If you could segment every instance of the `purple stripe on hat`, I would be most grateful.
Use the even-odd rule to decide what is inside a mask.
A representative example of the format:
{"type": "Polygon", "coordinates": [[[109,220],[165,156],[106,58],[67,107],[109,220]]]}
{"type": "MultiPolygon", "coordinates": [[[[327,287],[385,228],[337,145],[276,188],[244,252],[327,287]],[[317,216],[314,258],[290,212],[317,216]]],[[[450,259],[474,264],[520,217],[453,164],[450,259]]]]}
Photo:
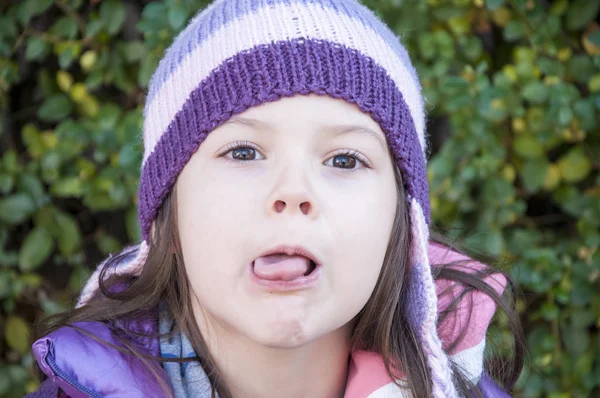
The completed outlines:
{"type": "MultiPolygon", "coordinates": [[[[245,1],[221,1],[211,5],[212,9],[201,12],[180,35],[183,37],[177,39],[169,49],[153,75],[146,102],[151,103],[165,82],[175,71],[185,56],[189,54],[202,43],[210,38],[218,29],[222,29],[230,22],[256,11],[261,8],[281,4],[292,4],[298,6],[309,4],[317,4],[344,14],[372,29],[387,42],[406,67],[416,85],[420,87],[419,79],[406,50],[401,44],[397,36],[369,9],[356,1],[322,0],[247,0],[245,1]]],[[[273,39],[276,41],[287,39],[282,37],[273,39]]]]}
{"type": "Polygon", "coordinates": [[[240,53],[225,62],[195,89],[162,136],[143,168],[140,181],[138,213],[144,239],[148,241],[151,225],[167,193],[171,190],[178,175],[209,132],[213,130],[231,117],[259,104],[298,94],[313,93],[343,99],[356,105],[378,122],[399,165],[409,197],[417,200],[423,208],[425,219],[429,222],[429,207],[426,163],[409,109],[400,92],[386,72],[371,59],[352,49],[328,41],[294,40],[259,46],[250,51],[240,53]]]}
{"type": "MultiPolygon", "coordinates": [[[[431,268],[420,263],[415,263],[406,271],[410,273],[409,279],[409,283],[406,284],[408,290],[407,293],[409,297],[407,309],[407,316],[412,325],[422,325],[427,315],[427,306],[428,300],[425,287],[426,283],[423,279],[425,277],[423,273],[431,273],[431,268]]],[[[421,337],[420,332],[419,335],[421,337]]]]}

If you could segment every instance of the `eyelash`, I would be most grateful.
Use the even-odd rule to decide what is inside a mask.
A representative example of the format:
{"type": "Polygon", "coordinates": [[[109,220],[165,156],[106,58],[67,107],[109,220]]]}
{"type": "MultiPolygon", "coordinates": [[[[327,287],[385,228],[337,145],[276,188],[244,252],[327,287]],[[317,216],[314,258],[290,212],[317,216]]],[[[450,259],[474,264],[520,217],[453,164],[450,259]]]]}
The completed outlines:
{"type": "MultiPolygon", "coordinates": [[[[223,157],[232,151],[237,149],[248,148],[258,151],[255,145],[250,142],[246,141],[238,141],[228,144],[227,146],[219,156],[223,157]]],[[[365,168],[371,168],[371,166],[367,159],[361,154],[354,150],[348,150],[342,149],[333,154],[331,157],[334,157],[342,155],[354,157],[357,160],[362,163],[365,168]]],[[[354,172],[360,169],[357,168],[346,169],[340,168],[347,172],[354,172]]],[[[243,163],[247,161],[234,159],[227,159],[239,163],[243,163]]]]}

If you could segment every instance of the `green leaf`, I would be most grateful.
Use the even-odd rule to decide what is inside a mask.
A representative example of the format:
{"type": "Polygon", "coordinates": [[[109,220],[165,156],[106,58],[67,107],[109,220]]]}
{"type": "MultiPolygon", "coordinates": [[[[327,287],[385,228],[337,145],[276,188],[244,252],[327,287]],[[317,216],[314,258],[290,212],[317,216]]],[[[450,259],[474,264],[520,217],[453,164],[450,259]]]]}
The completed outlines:
{"type": "Polygon", "coordinates": [[[75,20],[69,16],[63,16],[56,21],[52,27],[51,32],[56,36],[71,40],[77,36],[78,28],[77,24],[75,20]]]}
{"type": "Polygon", "coordinates": [[[176,3],[168,9],[168,19],[169,23],[173,29],[177,31],[182,27],[186,20],[188,16],[188,12],[186,8],[180,3],[176,3]]]}
{"type": "Polygon", "coordinates": [[[54,242],[51,235],[46,228],[36,227],[27,234],[19,251],[19,265],[22,271],[32,271],[38,267],[49,257],[52,252],[54,242]]]}
{"type": "Polygon", "coordinates": [[[114,237],[106,234],[102,234],[96,238],[96,242],[101,252],[106,255],[117,252],[121,249],[121,245],[119,241],[114,237]]]}
{"type": "MultiPolygon", "coordinates": [[[[80,266],[75,266],[70,276],[68,284],[71,291],[77,291],[77,292],[81,291],[90,277],[91,272],[88,268],[80,266]]],[[[58,312],[57,310],[52,312],[58,312]]]]}
{"type": "Polygon", "coordinates": [[[16,62],[3,60],[0,57],[0,88],[6,85],[9,85],[19,80],[19,70],[16,62]]]}
{"type": "Polygon", "coordinates": [[[58,235],[56,235],[60,252],[65,255],[72,254],[80,248],[81,242],[81,235],[79,227],[75,218],[68,213],[60,212],[55,213],[55,220],[57,227],[58,235]]]}
{"type": "Polygon", "coordinates": [[[540,157],[545,154],[544,149],[537,139],[533,136],[529,135],[519,135],[513,142],[513,147],[516,152],[525,158],[533,158],[540,157]]]}
{"type": "Polygon", "coordinates": [[[137,61],[142,60],[147,53],[147,49],[143,42],[136,40],[126,42],[124,45],[124,56],[127,61],[131,63],[137,61]]]}
{"type": "Polygon", "coordinates": [[[571,182],[577,182],[585,178],[591,170],[591,161],[586,156],[581,147],[576,147],[571,150],[558,161],[558,165],[561,176],[564,180],[571,182]]]}
{"type": "Polygon", "coordinates": [[[418,41],[420,56],[426,60],[433,59],[436,53],[436,49],[435,38],[432,33],[425,32],[418,37],[418,41]]]}
{"type": "Polygon", "coordinates": [[[567,107],[562,107],[559,111],[558,115],[558,119],[559,123],[563,126],[568,126],[571,122],[573,118],[574,114],[573,110],[571,108],[567,107]]]}
{"type": "Polygon", "coordinates": [[[139,69],[138,76],[138,83],[141,87],[145,88],[147,87],[151,77],[158,64],[159,60],[155,53],[151,53],[146,59],[142,60],[141,65],[139,69]]]}
{"type": "Polygon", "coordinates": [[[103,21],[100,19],[96,19],[89,21],[86,26],[86,38],[91,38],[97,36],[100,32],[104,26],[103,21]]]}
{"type": "Polygon", "coordinates": [[[17,15],[22,24],[26,25],[30,19],[42,13],[48,9],[52,4],[54,0],[25,0],[20,2],[20,6],[17,11],[17,15]]]}
{"type": "Polygon", "coordinates": [[[504,39],[510,42],[517,40],[522,37],[527,33],[527,29],[525,24],[521,21],[517,20],[510,20],[505,27],[503,31],[504,39]]]}
{"type": "Polygon", "coordinates": [[[54,122],[59,121],[67,116],[71,113],[72,109],[72,103],[66,95],[61,93],[57,93],[52,95],[45,100],[42,104],[38,111],[38,115],[42,120],[47,121],[54,122]]]}
{"type": "Polygon", "coordinates": [[[17,37],[18,31],[16,24],[16,21],[14,17],[4,16],[0,16],[0,38],[13,39],[17,37]]]}
{"type": "Polygon", "coordinates": [[[24,193],[17,193],[0,200],[0,221],[10,224],[19,224],[29,218],[33,214],[36,209],[36,205],[30,196],[24,193]]]}
{"type": "Polygon", "coordinates": [[[557,15],[561,15],[565,13],[568,9],[569,5],[569,0],[554,0],[551,5],[549,9],[551,14],[557,15]]]}
{"type": "Polygon", "coordinates": [[[587,130],[593,129],[596,124],[596,111],[594,106],[593,97],[583,99],[576,101],[573,107],[574,111],[578,118],[581,123],[581,127],[587,130]]]}
{"type": "Polygon", "coordinates": [[[23,127],[21,136],[24,144],[27,148],[27,151],[32,158],[39,158],[43,154],[44,150],[44,146],[42,141],[38,130],[34,125],[29,123],[24,126],[23,127]]]}
{"type": "Polygon", "coordinates": [[[535,81],[527,84],[523,89],[522,93],[525,99],[533,103],[539,103],[543,102],[547,99],[548,95],[548,89],[546,85],[539,81],[535,81]]]}
{"type": "Polygon", "coordinates": [[[30,37],[27,42],[27,47],[25,53],[25,58],[30,61],[33,61],[43,59],[48,53],[50,49],[50,45],[44,40],[40,38],[36,37],[30,37]]]}
{"type": "Polygon", "coordinates": [[[596,46],[600,46],[600,30],[599,30],[588,35],[588,40],[593,44],[596,46]]]}
{"type": "Polygon", "coordinates": [[[486,0],[485,4],[488,9],[493,11],[502,6],[503,6],[505,1],[503,0],[486,0]]]}
{"type": "Polygon", "coordinates": [[[522,179],[524,186],[528,193],[533,193],[537,191],[541,188],[544,183],[549,165],[549,162],[545,159],[534,159],[526,162],[521,172],[522,179]]]}
{"type": "Polygon", "coordinates": [[[463,46],[462,46],[464,54],[471,60],[477,60],[481,56],[483,49],[483,45],[481,40],[477,37],[472,36],[468,36],[463,46]]]}
{"type": "Polygon", "coordinates": [[[11,150],[6,151],[3,157],[3,164],[5,171],[6,171],[11,174],[16,174],[17,172],[20,168],[19,164],[15,150],[11,149],[11,150]]]}
{"type": "Polygon", "coordinates": [[[440,90],[444,93],[449,95],[453,95],[459,93],[457,92],[463,91],[468,89],[470,85],[468,81],[461,77],[457,76],[449,76],[442,79],[440,83],[440,90]]]}
{"type": "Polygon", "coordinates": [[[19,183],[19,190],[28,193],[38,206],[44,205],[47,199],[45,190],[43,185],[40,180],[35,174],[25,173],[20,176],[19,183]]]}
{"type": "Polygon", "coordinates": [[[167,27],[167,21],[164,15],[168,13],[167,7],[164,2],[151,2],[145,6],[142,12],[142,19],[140,23],[144,22],[148,22],[148,25],[154,27],[153,31],[154,30],[158,30],[164,27],[167,27]]]}
{"type": "Polygon", "coordinates": [[[583,84],[587,84],[592,77],[595,72],[595,67],[592,60],[588,55],[584,54],[574,55],[568,62],[567,67],[569,73],[572,78],[576,81],[583,84]]]}
{"type": "Polygon", "coordinates": [[[0,173],[0,193],[5,194],[6,194],[12,190],[14,183],[14,177],[11,175],[4,173],[0,173]]]}
{"type": "Polygon", "coordinates": [[[81,51],[81,44],[78,42],[65,42],[63,43],[59,43],[55,45],[55,51],[58,56],[59,66],[63,69],[68,69],[72,63],[79,55],[81,51]]]}
{"type": "Polygon", "coordinates": [[[61,197],[80,197],[83,193],[83,184],[82,180],[78,177],[66,177],[55,182],[52,186],[50,191],[54,196],[61,197]]]}
{"type": "Polygon", "coordinates": [[[106,27],[109,34],[112,35],[116,34],[121,28],[125,21],[126,13],[125,7],[122,1],[116,0],[108,0],[102,2],[100,6],[100,18],[106,27]]]}
{"type": "Polygon", "coordinates": [[[10,272],[9,271],[4,269],[0,269],[0,299],[2,299],[8,296],[11,292],[12,277],[10,272]]]}
{"type": "Polygon", "coordinates": [[[564,64],[558,61],[548,58],[539,58],[538,64],[542,72],[546,75],[552,75],[557,76],[561,78],[563,77],[566,69],[564,64]]]}
{"type": "Polygon", "coordinates": [[[29,327],[25,321],[20,317],[13,315],[6,320],[5,329],[4,331],[7,344],[12,349],[22,354],[26,353],[29,349],[29,340],[30,332],[29,327]]]}
{"type": "Polygon", "coordinates": [[[600,9],[600,0],[575,0],[569,7],[566,19],[566,25],[568,30],[578,30],[584,27],[589,22],[596,18],[600,9]]]}
{"type": "Polygon", "coordinates": [[[125,223],[126,223],[126,227],[127,235],[130,241],[135,242],[139,241],[141,238],[141,230],[139,225],[137,212],[135,207],[127,211],[125,223]]]}

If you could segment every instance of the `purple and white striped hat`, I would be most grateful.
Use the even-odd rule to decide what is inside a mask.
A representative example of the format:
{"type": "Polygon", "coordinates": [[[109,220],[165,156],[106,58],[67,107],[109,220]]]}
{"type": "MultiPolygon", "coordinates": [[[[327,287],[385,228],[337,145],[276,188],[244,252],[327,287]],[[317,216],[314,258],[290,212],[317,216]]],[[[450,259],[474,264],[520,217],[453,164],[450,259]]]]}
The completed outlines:
{"type": "MultiPolygon", "coordinates": [[[[118,273],[138,273],[143,265],[148,252],[152,224],[165,197],[173,187],[180,172],[210,132],[234,115],[260,104],[299,94],[326,95],[353,103],[379,123],[403,176],[410,211],[412,279],[407,283],[412,299],[407,311],[425,351],[432,376],[434,397],[457,397],[450,364],[437,333],[437,297],[428,257],[430,211],[426,165],[427,142],[425,131],[425,113],[419,80],[407,52],[396,35],[370,10],[355,0],[216,0],[192,19],[186,28],[177,36],[161,61],[151,80],[145,108],[143,130],[144,152],[139,189],[139,218],[143,239],[131,261],[120,267],[118,273]]],[[[80,298],[79,305],[86,303],[98,286],[99,268],[88,282],[80,298]]]]}

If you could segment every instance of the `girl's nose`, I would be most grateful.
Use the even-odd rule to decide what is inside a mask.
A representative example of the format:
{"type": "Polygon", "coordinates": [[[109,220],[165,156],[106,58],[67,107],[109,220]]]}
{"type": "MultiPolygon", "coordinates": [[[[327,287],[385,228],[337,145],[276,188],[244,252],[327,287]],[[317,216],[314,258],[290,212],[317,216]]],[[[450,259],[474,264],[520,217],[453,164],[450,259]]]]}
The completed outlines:
{"type": "Polygon", "coordinates": [[[281,214],[288,213],[290,216],[295,214],[309,216],[311,219],[317,216],[318,210],[312,185],[306,169],[305,167],[288,167],[280,172],[273,184],[273,188],[269,197],[267,204],[268,211],[273,214],[281,214]]]}
{"type": "MultiPolygon", "coordinates": [[[[275,210],[277,213],[281,213],[285,211],[289,204],[282,200],[277,200],[274,205],[275,210]]],[[[300,210],[303,214],[307,215],[311,212],[311,208],[312,206],[310,202],[306,201],[299,203],[299,206],[300,210]]],[[[296,202],[292,200],[289,206],[294,207],[296,202]]]]}

